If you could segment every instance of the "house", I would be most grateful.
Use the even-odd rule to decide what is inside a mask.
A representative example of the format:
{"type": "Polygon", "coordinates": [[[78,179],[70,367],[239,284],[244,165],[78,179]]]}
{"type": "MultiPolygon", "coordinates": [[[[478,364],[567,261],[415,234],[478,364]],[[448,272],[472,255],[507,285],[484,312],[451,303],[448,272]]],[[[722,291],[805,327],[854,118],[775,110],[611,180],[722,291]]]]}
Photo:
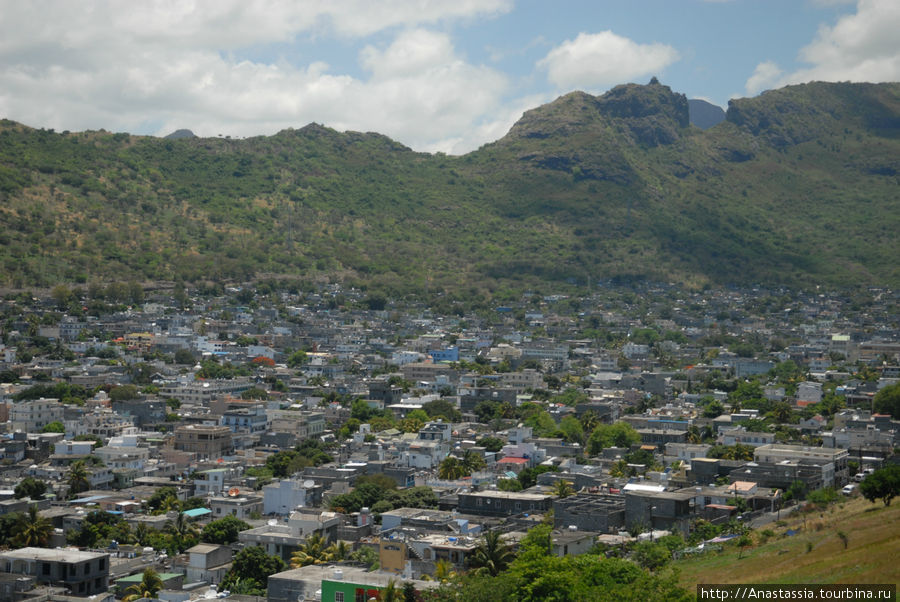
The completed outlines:
{"type": "Polygon", "coordinates": [[[557,529],[575,527],[580,531],[587,531],[601,533],[616,533],[625,527],[625,498],[619,494],[604,494],[582,493],[553,501],[554,525],[557,529]]]}
{"type": "Polygon", "coordinates": [[[228,546],[202,543],[189,548],[186,552],[188,556],[188,561],[185,571],[186,578],[189,583],[204,582],[213,585],[219,584],[232,565],[232,549],[228,546]]]}
{"type": "Polygon", "coordinates": [[[322,487],[309,480],[284,479],[267,485],[263,487],[263,496],[264,500],[263,513],[267,515],[276,514],[287,516],[298,507],[309,506],[315,506],[321,501],[322,487]]]}
{"type": "Polygon", "coordinates": [[[316,599],[322,602],[354,602],[358,600],[367,601],[380,596],[380,592],[393,581],[399,587],[401,582],[411,581],[416,590],[420,591],[439,587],[440,583],[436,581],[424,581],[398,578],[397,574],[381,571],[369,571],[358,567],[327,565],[311,565],[271,575],[268,580],[268,602],[294,602],[301,600],[316,599]]]}
{"type": "Polygon", "coordinates": [[[756,447],[754,451],[754,460],[759,463],[805,462],[823,467],[824,486],[842,486],[848,482],[850,477],[848,465],[849,453],[847,449],[829,448],[819,448],[791,445],[770,444],[756,447]]]}
{"type": "Polygon", "coordinates": [[[775,437],[774,433],[759,432],[747,431],[743,426],[739,426],[731,429],[724,429],[720,431],[720,436],[723,445],[730,446],[740,444],[754,447],[775,443],[775,437]]]}
{"type": "Polygon", "coordinates": [[[0,570],[6,573],[26,575],[35,578],[37,583],[65,587],[73,594],[79,596],[89,596],[106,592],[109,584],[109,554],[65,549],[50,549],[30,547],[0,552],[0,570]]]}
{"type": "Polygon", "coordinates": [[[336,540],[341,520],[335,512],[321,512],[309,510],[299,510],[292,513],[288,520],[287,524],[270,521],[267,525],[246,530],[239,533],[239,541],[245,545],[258,545],[264,548],[267,554],[277,556],[288,563],[294,552],[302,546],[307,537],[315,533],[321,534],[327,541],[332,542],[336,540]]]}
{"type": "Polygon", "coordinates": [[[546,512],[552,507],[553,495],[519,492],[487,491],[462,493],[458,493],[458,508],[459,512],[481,516],[508,516],[525,513],[532,514],[541,514],[546,512]]]}
{"type": "Polygon", "coordinates": [[[230,515],[242,520],[250,519],[255,515],[261,515],[263,510],[263,500],[262,496],[239,493],[232,494],[226,496],[214,497],[210,498],[209,503],[213,518],[217,519],[230,515]]]}
{"type": "Polygon", "coordinates": [[[199,459],[215,459],[234,453],[234,448],[231,430],[227,426],[199,425],[192,424],[175,428],[175,435],[174,448],[179,451],[183,451],[196,454],[199,459]]]}

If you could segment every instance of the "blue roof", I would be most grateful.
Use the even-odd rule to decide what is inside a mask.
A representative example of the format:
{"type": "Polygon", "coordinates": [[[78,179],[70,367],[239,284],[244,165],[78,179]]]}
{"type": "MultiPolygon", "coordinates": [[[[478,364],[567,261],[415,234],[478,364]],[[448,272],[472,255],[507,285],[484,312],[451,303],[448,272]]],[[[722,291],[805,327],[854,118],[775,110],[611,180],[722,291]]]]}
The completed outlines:
{"type": "Polygon", "coordinates": [[[189,510],[182,512],[190,518],[196,518],[211,513],[211,510],[206,508],[196,508],[189,510]]]}

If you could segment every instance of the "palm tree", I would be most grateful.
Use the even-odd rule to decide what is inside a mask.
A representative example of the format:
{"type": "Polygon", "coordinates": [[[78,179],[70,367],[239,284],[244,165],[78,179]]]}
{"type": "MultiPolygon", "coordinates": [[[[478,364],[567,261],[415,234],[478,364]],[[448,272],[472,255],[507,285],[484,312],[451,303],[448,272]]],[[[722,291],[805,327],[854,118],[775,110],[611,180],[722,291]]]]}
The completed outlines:
{"type": "Polygon", "coordinates": [[[575,493],[574,487],[570,481],[560,479],[555,482],[554,487],[554,493],[561,499],[565,498],[575,493]]]}
{"type": "Polygon", "coordinates": [[[122,602],[129,602],[143,598],[151,599],[156,597],[156,594],[162,589],[164,585],[158,573],[153,568],[147,568],[144,572],[141,582],[130,586],[123,591],[127,594],[122,602]]]}
{"type": "Polygon", "coordinates": [[[588,410],[581,416],[580,421],[582,425],[583,431],[587,437],[589,436],[597,426],[599,423],[596,414],[593,410],[588,410]]]}
{"type": "Polygon", "coordinates": [[[446,559],[440,559],[435,562],[435,573],[434,578],[439,582],[443,583],[455,577],[456,574],[453,570],[452,564],[446,559]]]}
{"type": "Polygon", "coordinates": [[[350,553],[350,547],[345,541],[339,540],[329,546],[326,551],[331,557],[332,561],[343,561],[350,553]]]}
{"type": "Polygon", "coordinates": [[[693,444],[697,444],[701,443],[702,439],[702,435],[698,426],[694,425],[688,426],[687,438],[688,442],[693,444]]]}
{"type": "Polygon", "coordinates": [[[321,533],[316,532],[308,537],[301,548],[292,555],[291,562],[292,568],[297,568],[314,564],[324,564],[333,560],[331,547],[326,546],[326,541],[324,537],[321,533]]]}
{"type": "Polygon", "coordinates": [[[193,544],[188,545],[188,542],[195,541],[199,536],[199,531],[190,518],[182,512],[179,512],[174,520],[171,520],[166,523],[166,529],[170,532],[174,546],[179,554],[193,544]]]}
{"type": "Polygon", "coordinates": [[[486,462],[482,456],[470,449],[465,451],[462,461],[463,467],[467,474],[486,468],[486,462]]]}
{"type": "Polygon", "coordinates": [[[402,599],[402,590],[398,589],[395,579],[390,579],[386,587],[379,592],[377,599],[381,602],[400,602],[402,599]]]}
{"type": "Polygon", "coordinates": [[[438,468],[438,474],[439,478],[447,480],[453,480],[458,479],[466,475],[465,468],[460,460],[454,456],[447,456],[440,464],[438,468]]]}
{"type": "Polygon", "coordinates": [[[53,532],[53,526],[49,520],[38,513],[37,505],[31,505],[26,513],[21,515],[16,524],[16,529],[17,533],[13,540],[14,544],[18,547],[42,547],[46,546],[53,532]]]}
{"type": "Polygon", "coordinates": [[[492,576],[496,576],[505,570],[512,561],[515,555],[511,549],[501,538],[501,533],[498,531],[489,531],[483,537],[483,541],[476,547],[469,563],[471,567],[475,568],[480,572],[485,572],[492,576]]]}
{"type": "Polygon", "coordinates": [[[69,497],[73,497],[75,494],[86,491],[90,488],[90,484],[89,480],[90,474],[85,464],[84,460],[77,460],[70,465],[67,480],[69,497]]]}
{"type": "Polygon", "coordinates": [[[142,546],[146,546],[148,542],[149,534],[149,529],[146,523],[141,522],[137,524],[134,530],[134,535],[136,540],[138,544],[142,546]]]}

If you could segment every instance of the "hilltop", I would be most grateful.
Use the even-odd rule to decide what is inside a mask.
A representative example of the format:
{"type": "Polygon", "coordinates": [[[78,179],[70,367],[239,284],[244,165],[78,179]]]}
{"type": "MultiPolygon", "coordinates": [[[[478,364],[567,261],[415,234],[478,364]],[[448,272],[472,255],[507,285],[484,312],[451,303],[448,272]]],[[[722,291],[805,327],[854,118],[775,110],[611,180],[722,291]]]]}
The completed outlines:
{"type": "Polygon", "coordinates": [[[688,284],[754,284],[833,287],[900,284],[895,233],[900,229],[900,201],[896,195],[900,158],[900,84],[805,84],[730,102],[725,121],[705,130],[691,125],[689,101],[654,79],[649,85],[622,84],[599,97],[576,91],[525,113],[504,138],[461,157],[418,153],[378,133],[340,132],[316,124],[243,140],[198,137],[158,138],[91,131],[78,133],[37,130],[6,120],[0,122],[1,264],[7,287],[128,278],[139,280],[241,280],[269,274],[306,278],[335,278],[396,294],[425,291],[487,296],[548,281],[579,284],[606,279],[659,279],[688,284]]]}

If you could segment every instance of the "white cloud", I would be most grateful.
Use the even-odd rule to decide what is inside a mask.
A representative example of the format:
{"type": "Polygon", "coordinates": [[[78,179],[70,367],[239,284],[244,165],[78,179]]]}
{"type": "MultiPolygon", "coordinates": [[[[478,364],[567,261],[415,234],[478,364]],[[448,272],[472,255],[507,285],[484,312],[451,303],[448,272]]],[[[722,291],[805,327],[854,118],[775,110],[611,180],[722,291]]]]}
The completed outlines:
{"type": "Polygon", "coordinates": [[[757,65],[752,76],[746,82],[745,87],[747,95],[751,96],[755,95],[764,90],[769,89],[775,85],[778,81],[783,72],[776,63],[768,60],[757,65]]]}
{"type": "Polygon", "coordinates": [[[247,0],[124,2],[73,2],[37,1],[5,4],[0,24],[0,115],[39,127],[166,133],[185,126],[204,136],[270,134],[287,127],[298,127],[314,121],[338,128],[381,132],[417,149],[466,150],[484,142],[458,133],[473,130],[497,108],[508,83],[501,73],[459,58],[448,35],[416,27],[448,20],[488,17],[510,9],[510,0],[407,1],[325,0],[266,2],[247,0]],[[366,46],[358,56],[363,76],[335,73],[327,63],[311,57],[249,61],[233,58],[234,51],[328,33],[353,38],[387,30],[394,35],[386,44],[366,46]]]}
{"type": "Polygon", "coordinates": [[[805,82],[810,80],[873,82],[895,81],[900,80],[900,45],[898,35],[900,31],[900,3],[895,0],[859,0],[856,13],[841,17],[833,27],[821,26],[814,41],[800,51],[800,59],[812,66],[791,74],[784,78],[786,82],[805,82]]]}
{"type": "Polygon", "coordinates": [[[898,35],[900,31],[900,3],[895,0],[859,0],[854,14],[841,17],[834,26],[821,26],[814,40],[800,51],[798,59],[810,66],[785,74],[772,62],[760,63],[746,84],[747,93],[753,94],[763,89],[813,81],[824,81],[883,82],[900,80],[900,45],[898,35]]]}
{"type": "Polygon", "coordinates": [[[549,80],[561,88],[598,89],[657,73],[679,59],[679,54],[673,47],[660,43],[640,44],[607,30],[596,34],[581,33],[573,40],[568,40],[553,49],[539,62],[538,66],[547,70],[549,80]]]}

